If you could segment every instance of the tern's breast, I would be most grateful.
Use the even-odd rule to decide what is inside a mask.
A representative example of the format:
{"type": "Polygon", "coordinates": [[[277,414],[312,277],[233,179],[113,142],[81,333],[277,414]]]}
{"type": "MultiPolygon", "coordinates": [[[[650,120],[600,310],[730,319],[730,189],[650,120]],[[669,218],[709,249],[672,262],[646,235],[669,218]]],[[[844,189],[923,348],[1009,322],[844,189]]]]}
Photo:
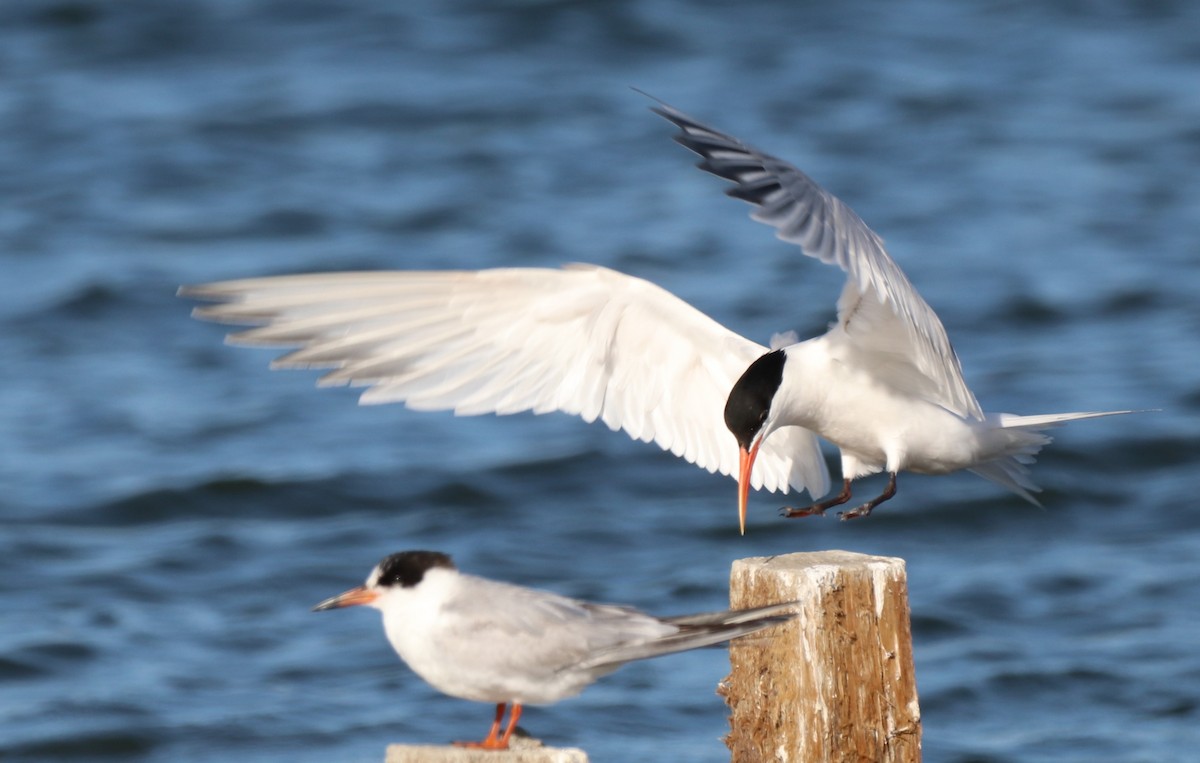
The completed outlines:
{"type": "Polygon", "coordinates": [[[894,468],[927,473],[943,473],[967,467],[977,462],[980,446],[978,422],[968,420],[902,387],[888,382],[887,376],[816,352],[806,352],[803,372],[788,391],[793,417],[791,423],[808,428],[875,470],[894,468]]]}

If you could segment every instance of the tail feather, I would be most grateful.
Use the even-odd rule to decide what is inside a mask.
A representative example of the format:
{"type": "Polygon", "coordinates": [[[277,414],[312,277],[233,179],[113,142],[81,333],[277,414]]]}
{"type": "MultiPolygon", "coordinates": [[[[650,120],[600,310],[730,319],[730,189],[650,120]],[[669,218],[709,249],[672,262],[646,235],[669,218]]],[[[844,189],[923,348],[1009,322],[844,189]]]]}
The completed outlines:
{"type": "Polygon", "coordinates": [[[1080,412],[1032,415],[1027,416],[1003,413],[999,414],[989,414],[989,419],[995,420],[995,425],[1001,428],[1031,429],[1035,430],[1055,427],[1070,421],[1135,413],[1134,409],[1120,411],[1094,412],[1080,412]]]}
{"type": "Polygon", "coordinates": [[[778,604],[768,605],[749,609],[702,613],[693,615],[677,616],[662,618],[664,622],[682,626],[729,625],[782,616],[786,619],[790,619],[794,614],[797,602],[786,602],[778,604]]]}
{"type": "Polygon", "coordinates": [[[1042,507],[1041,502],[1032,494],[1041,492],[1041,488],[1034,483],[1028,475],[1028,468],[1013,457],[1005,457],[990,461],[969,469],[973,473],[1006,488],[1036,506],[1042,507]]]}
{"type": "Polygon", "coordinates": [[[1137,411],[1126,410],[1102,412],[1079,412],[1022,416],[1013,414],[989,414],[987,418],[992,427],[1006,440],[1002,455],[994,459],[972,467],[970,471],[1010,490],[1031,503],[1040,507],[1040,503],[1032,493],[1042,492],[1029,475],[1028,465],[1033,464],[1041,449],[1053,441],[1051,436],[1042,433],[1042,430],[1053,428],[1071,421],[1132,413],[1137,411]]]}

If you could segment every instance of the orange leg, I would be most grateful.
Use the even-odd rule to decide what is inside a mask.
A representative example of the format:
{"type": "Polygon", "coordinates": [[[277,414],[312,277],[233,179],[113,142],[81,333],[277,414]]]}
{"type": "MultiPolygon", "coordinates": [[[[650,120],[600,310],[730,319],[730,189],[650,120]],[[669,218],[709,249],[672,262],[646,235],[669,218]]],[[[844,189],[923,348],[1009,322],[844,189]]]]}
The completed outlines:
{"type": "MultiPolygon", "coordinates": [[[[506,749],[509,737],[512,730],[512,722],[502,739],[497,737],[506,707],[506,703],[497,703],[496,712],[493,723],[487,736],[481,742],[471,742],[459,741],[453,742],[454,746],[469,748],[494,749],[506,749]]],[[[519,710],[513,711],[519,716],[519,710]]],[[[520,706],[514,704],[515,708],[520,706]]]]}
{"type": "Polygon", "coordinates": [[[509,722],[503,735],[499,741],[498,749],[507,749],[509,741],[516,728],[519,719],[522,713],[522,704],[518,702],[513,702],[509,722]]]}

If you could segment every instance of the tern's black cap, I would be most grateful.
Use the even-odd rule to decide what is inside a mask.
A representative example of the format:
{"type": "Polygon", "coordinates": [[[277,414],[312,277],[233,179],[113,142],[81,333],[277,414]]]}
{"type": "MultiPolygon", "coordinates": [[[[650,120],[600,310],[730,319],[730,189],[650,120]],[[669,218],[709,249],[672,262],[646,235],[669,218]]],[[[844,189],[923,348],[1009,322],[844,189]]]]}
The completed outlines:
{"type": "Polygon", "coordinates": [[[727,427],[735,436],[740,446],[749,449],[756,435],[763,426],[775,395],[781,385],[786,357],[784,350],[780,349],[765,354],[753,362],[734,385],[728,397],[724,412],[724,419],[727,427]]]}
{"type": "Polygon", "coordinates": [[[414,550],[391,554],[378,564],[379,572],[375,584],[382,586],[414,587],[422,581],[426,572],[434,568],[456,569],[450,556],[442,552],[421,550],[414,550]]]}

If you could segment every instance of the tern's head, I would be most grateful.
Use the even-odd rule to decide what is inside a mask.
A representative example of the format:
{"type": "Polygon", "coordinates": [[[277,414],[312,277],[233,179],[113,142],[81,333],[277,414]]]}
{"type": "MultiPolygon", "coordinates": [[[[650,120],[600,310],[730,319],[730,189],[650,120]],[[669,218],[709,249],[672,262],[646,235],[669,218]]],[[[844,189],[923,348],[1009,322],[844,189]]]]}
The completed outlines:
{"type": "Polygon", "coordinates": [[[438,568],[454,570],[455,566],[449,555],[439,552],[418,550],[395,553],[382,560],[372,571],[363,586],[356,587],[322,602],[314,607],[315,611],[358,605],[366,605],[380,608],[381,598],[390,592],[413,590],[422,582],[429,571],[438,568]]]}
{"type": "Polygon", "coordinates": [[[744,533],[746,507],[753,464],[763,439],[772,431],[772,407],[783,379],[783,373],[786,357],[784,350],[779,349],[767,353],[752,363],[734,385],[728,397],[724,412],[726,426],[736,438],[740,449],[739,476],[739,518],[740,530],[744,533]]]}

